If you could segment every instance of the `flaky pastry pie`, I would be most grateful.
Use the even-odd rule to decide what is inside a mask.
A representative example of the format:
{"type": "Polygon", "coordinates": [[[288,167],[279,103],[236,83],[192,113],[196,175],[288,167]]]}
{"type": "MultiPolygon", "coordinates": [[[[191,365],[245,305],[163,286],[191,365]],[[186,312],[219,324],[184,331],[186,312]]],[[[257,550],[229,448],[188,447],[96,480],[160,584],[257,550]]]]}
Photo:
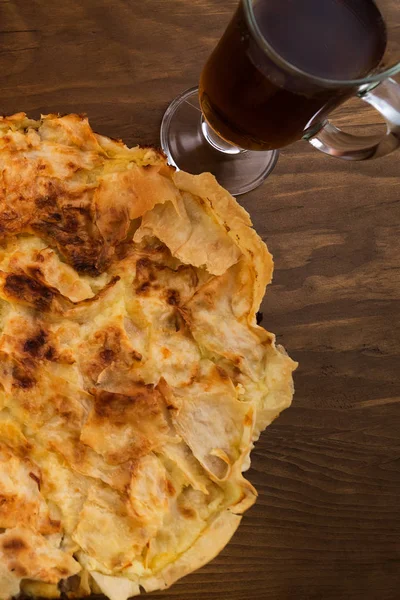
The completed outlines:
{"type": "Polygon", "coordinates": [[[273,335],[256,325],[256,314],[272,271],[272,259],[244,209],[208,174],[193,176],[167,166],[163,155],[152,148],[132,148],[93,133],[85,117],[47,115],[37,122],[20,113],[0,120],[0,600],[8,600],[19,593],[57,599],[63,594],[75,599],[101,591],[112,600],[124,600],[141,592],[162,589],[210,560],[225,546],[240,523],[242,513],[255,502],[256,490],[242,475],[250,465],[249,454],[261,431],[291,402],[293,361],[275,344],[273,335]]]}

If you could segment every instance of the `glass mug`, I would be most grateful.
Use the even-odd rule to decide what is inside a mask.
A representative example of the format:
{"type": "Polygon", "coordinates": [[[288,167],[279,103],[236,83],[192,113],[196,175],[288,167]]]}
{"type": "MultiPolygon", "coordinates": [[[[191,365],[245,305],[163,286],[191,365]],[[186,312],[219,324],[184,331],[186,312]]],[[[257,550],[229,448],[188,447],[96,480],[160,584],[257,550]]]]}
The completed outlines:
{"type": "Polygon", "coordinates": [[[241,0],[238,8],[220,41],[205,65],[200,80],[200,87],[187,90],[170,104],[163,118],[161,129],[161,145],[171,165],[196,173],[211,171],[234,196],[247,192],[261,184],[270,173],[277,162],[278,149],[300,139],[304,139],[326,154],[349,160],[363,160],[383,156],[400,145],[400,87],[391,77],[400,71],[400,0],[241,0]],[[332,110],[355,94],[375,107],[388,124],[385,136],[356,136],[341,131],[326,118],[332,110]]]}

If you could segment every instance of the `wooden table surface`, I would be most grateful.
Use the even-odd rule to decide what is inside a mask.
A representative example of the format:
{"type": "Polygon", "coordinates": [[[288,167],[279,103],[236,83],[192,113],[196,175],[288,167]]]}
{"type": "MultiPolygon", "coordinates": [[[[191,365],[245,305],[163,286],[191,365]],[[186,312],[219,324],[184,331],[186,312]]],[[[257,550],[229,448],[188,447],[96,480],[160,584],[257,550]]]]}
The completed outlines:
{"type": "MultiPolygon", "coordinates": [[[[214,562],[159,595],[166,600],[394,600],[400,599],[400,358],[400,206],[399,165],[400,153],[375,161],[354,164],[326,157],[302,141],[283,151],[274,174],[261,188],[240,199],[275,257],[275,277],[263,303],[264,323],[301,365],[295,375],[296,393],[293,405],[264,433],[253,455],[253,466],[249,476],[260,492],[257,505],[248,512],[232,542],[214,562]]],[[[235,5],[235,0],[0,0],[0,93],[2,113],[25,111],[32,116],[50,112],[86,112],[97,132],[123,138],[128,144],[157,143],[162,112],[176,95],[197,82],[202,65],[223,30],[235,5]]],[[[340,123],[354,123],[353,131],[378,128],[379,118],[372,110],[360,108],[361,102],[340,110],[340,123]]]]}

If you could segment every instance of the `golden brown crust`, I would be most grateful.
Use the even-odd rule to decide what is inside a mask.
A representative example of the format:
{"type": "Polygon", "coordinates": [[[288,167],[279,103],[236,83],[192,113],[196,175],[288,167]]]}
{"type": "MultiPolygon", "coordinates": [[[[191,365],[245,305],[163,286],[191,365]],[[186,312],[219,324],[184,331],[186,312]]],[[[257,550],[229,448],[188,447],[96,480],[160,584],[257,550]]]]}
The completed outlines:
{"type": "Polygon", "coordinates": [[[166,409],[163,397],[153,386],[147,386],[142,383],[132,383],[128,394],[113,393],[102,390],[94,390],[94,398],[93,407],[81,431],[80,439],[85,444],[89,446],[98,454],[102,455],[109,464],[120,464],[130,460],[137,460],[155,450],[161,449],[163,444],[168,440],[169,428],[166,416],[166,409]]]}
{"type": "Polygon", "coordinates": [[[141,591],[166,587],[215,556],[231,538],[245,510],[255,502],[256,492],[243,476],[252,446],[262,430],[291,402],[293,362],[275,345],[274,336],[256,325],[255,315],[272,273],[272,259],[246,213],[210,174],[194,176],[167,167],[163,154],[151,148],[127,148],[123,143],[94,134],[85,117],[48,115],[35,122],[21,113],[0,120],[0,529],[0,600],[8,600],[19,592],[56,599],[62,592],[72,599],[102,591],[112,600],[125,600],[141,591]]]}
{"type": "Polygon", "coordinates": [[[229,237],[240,249],[245,258],[247,269],[252,273],[253,283],[253,294],[250,318],[253,319],[259,307],[265,292],[266,287],[272,278],[273,266],[272,257],[266,246],[256,232],[251,228],[252,223],[248,214],[225,189],[218,185],[214,177],[209,173],[193,176],[181,170],[173,174],[173,179],[178,188],[200,198],[204,202],[203,206],[226,231],[229,237]]]}

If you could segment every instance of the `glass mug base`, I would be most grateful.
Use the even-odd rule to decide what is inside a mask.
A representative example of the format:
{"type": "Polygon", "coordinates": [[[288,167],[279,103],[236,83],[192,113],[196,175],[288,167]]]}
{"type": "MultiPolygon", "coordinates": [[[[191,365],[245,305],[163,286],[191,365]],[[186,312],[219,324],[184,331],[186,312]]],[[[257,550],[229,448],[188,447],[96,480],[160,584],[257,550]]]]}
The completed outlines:
{"type": "Polygon", "coordinates": [[[198,88],[191,88],[173,100],[165,112],[161,127],[161,146],[168,159],[169,164],[177,168],[195,174],[210,172],[216,177],[217,181],[233,195],[237,196],[250,191],[259,186],[267,178],[274,168],[278,159],[279,151],[240,151],[233,146],[221,146],[218,150],[213,139],[214,133],[210,131],[211,136],[207,136],[206,125],[202,116],[198,96],[198,88]]]}

